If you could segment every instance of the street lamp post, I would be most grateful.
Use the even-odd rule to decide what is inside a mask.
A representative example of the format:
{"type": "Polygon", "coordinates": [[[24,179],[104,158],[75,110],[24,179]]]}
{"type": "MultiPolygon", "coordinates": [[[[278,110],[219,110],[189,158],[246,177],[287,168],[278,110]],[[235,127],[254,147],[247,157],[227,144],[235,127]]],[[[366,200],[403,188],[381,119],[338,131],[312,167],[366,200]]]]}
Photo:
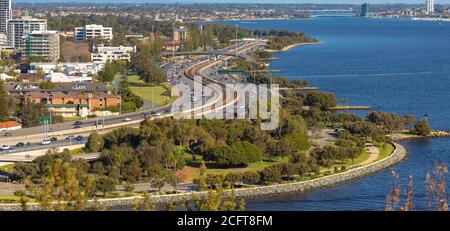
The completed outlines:
{"type": "Polygon", "coordinates": [[[238,51],[237,47],[238,41],[238,24],[236,24],[235,36],[236,46],[236,60],[238,57],[238,51]]]}
{"type": "Polygon", "coordinates": [[[121,92],[119,89],[119,114],[122,114],[122,99],[121,92]]]}
{"type": "Polygon", "coordinates": [[[172,46],[172,59],[175,60],[175,22],[174,21],[172,25],[173,27],[172,26],[173,31],[172,46]]]}

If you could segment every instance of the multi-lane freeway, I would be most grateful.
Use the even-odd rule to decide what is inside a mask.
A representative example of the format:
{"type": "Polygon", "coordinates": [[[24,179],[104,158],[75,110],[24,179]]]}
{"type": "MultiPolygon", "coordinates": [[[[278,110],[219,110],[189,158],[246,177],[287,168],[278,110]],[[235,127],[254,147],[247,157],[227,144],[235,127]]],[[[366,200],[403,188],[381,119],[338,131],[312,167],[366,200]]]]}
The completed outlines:
{"type": "MultiPolygon", "coordinates": [[[[87,137],[92,131],[96,130],[100,133],[104,133],[116,128],[128,126],[138,126],[141,121],[146,117],[171,117],[171,105],[166,105],[155,108],[113,116],[83,120],[76,123],[70,122],[55,124],[49,126],[48,137],[56,137],[58,140],[47,145],[40,144],[44,137],[44,132],[42,127],[34,127],[21,129],[11,132],[11,136],[5,137],[0,137],[0,146],[4,145],[13,146],[21,142],[27,144],[23,147],[11,148],[0,153],[0,154],[13,153],[25,153],[29,151],[35,150],[66,147],[78,143],[84,143],[87,137]],[[70,136],[80,136],[84,138],[78,141],[74,139],[66,139],[70,136]]],[[[221,79],[216,73],[217,68],[223,65],[224,61],[233,58],[230,54],[246,54],[251,51],[261,48],[262,43],[258,41],[254,42],[243,42],[218,51],[225,53],[229,53],[226,55],[207,55],[195,60],[178,63],[173,62],[164,66],[163,70],[167,77],[167,81],[173,85],[180,83],[188,84],[193,90],[194,78],[200,77],[205,85],[211,83],[217,84],[212,89],[213,94],[202,99],[202,105],[187,112],[197,115],[201,115],[213,112],[209,109],[234,109],[236,99],[235,92],[226,92],[224,84],[229,82],[228,78],[222,77],[221,79]]],[[[194,100],[191,95],[181,95],[178,100],[194,100]]]]}

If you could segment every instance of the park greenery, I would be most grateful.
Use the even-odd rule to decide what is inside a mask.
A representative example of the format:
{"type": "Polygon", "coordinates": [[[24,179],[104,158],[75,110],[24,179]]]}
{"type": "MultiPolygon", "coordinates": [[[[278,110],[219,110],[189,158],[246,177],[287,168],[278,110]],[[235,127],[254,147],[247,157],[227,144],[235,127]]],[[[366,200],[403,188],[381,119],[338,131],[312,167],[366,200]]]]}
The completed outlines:
{"type": "MultiPolygon", "coordinates": [[[[273,57],[267,52],[255,52],[257,63],[238,59],[230,62],[231,67],[245,70],[249,81],[258,84],[278,84],[282,89],[280,121],[279,127],[272,131],[260,130],[262,119],[244,120],[175,120],[168,118],[151,120],[146,118],[138,128],[123,127],[101,135],[95,132],[90,135],[83,150],[87,153],[100,153],[100,159],[90,162],[80,159],[73,159],[70,151],[56,152],[51,150],[45,155],[38,157],[31,163],[17,163],[8,174],[12,179],[24,183],[27,190],[17,193],[25,209],[29,199],[39,202],[43,210],[86,210],[88,199],[105,198],[115,193],[118,185],[122,185],[128,193],[133,192],[133,183],[146,182],[151,185],[148,191],[164,192],[164,186],[170,185],[176,192],[179,183],[184,179],[180,179],[178,173],[187,167],[194,168],[198,174],[193,180],[201,190],[211,190],[209,197],[214,203],[209,203],[203,198],[191,198],[191,203],[184,203],[189,210],[188,204],[198,210],[233,210],[241,208],[244,204],[233,199],[224,200],[224,189],[257,185],[267,185],[319,177],[327,170],[335,168],[335,172],[344,171],[364,156],[367,143],[379,144],[382,148],[384,157],[390,152],[388,134],[406,131],[423,137],[431,133],[427,119],[416,120],[412,115],[401,116],[381,111],[369,112],[366,119],[346,112],[337,112],[333,109],[339,102],[333,93],[301,89],[309,84],[303,80],[290,80],[284,77],[266,75],[262,72],[252,73],[251,70],[264,70],[261,60],[273,57]],[[336,141],[322,146],[313,141],[325,126],[336,128],[338,135],[336,141]]],[[[142,42],[132,41],[138,47],[129,64],[119,61],[105,63],[105,67],[97,76],[99,81],[117,84],[116,93],[122,97],[121,112],[131,112],[143,106],[143,96],[134,91],[125,75],[131,70],[146,87],[159,85],[166,79],[160,67],[162,46],[165,41],[161,35],[170,36],[172,24],[134,19],[128,17],[88,16],[71,15],[64,17],[54,17],[49,20],[49,28],[63,30],[82,24],[96,23],[114,27],[115,32],[119,34],[112,43],[122,42],[123,35],[130,33],[146,33],[150,27],[158,31],[153,38],[142,42]]],[[[224,46],[235,37],[236,27],[211,24],[200,28],[196,25],[188,25],[190,36],[184,46],[185,50],[204,50],[218,46],[224,46]]],[[[0,92],[0,121],[6,121],[11,113],[16,113],[25,126],[38,126],[42,115],[50,115],[45,105],[24,101],[11,108],[11,101],[1,87],[0,92]]],[[[317,41],[301,33],[280,30],[262,31],[256,30],[253,35],[268,37],[270,49],[279,49],[292,44],[317,41]]],[[[146,193],[141,201],[135,207],[142,210],[155,209],[146,193]]],[[[253,33],[249,30],[237,28],[238,37],[249,37],[253,33]]],[[[43,83],[41,87],[47,89],[53,87],[48,83],[43,83]]],[[[116,111],[121,109],[114,107],[107,110],[116,111]]],[[[102,209],[94,206],[88,209],[102,209]]],[[[54,118],[53,123],[60,119],[54,118]]]]}
{"type": "Polygon", "coordinates": [[[294,32],[287,30],[274,30],[274,29],[269,31],[265,30],[255,30],[253,33],[254,35],[259,36],[267,37],[269,40],[269,45],[270,49],[275,50],[281,50],[286,47],[290,45],[305,43],[312,43],[317,42],[319,41],[315,39],[308,36],[301,32],[294,32]]]}

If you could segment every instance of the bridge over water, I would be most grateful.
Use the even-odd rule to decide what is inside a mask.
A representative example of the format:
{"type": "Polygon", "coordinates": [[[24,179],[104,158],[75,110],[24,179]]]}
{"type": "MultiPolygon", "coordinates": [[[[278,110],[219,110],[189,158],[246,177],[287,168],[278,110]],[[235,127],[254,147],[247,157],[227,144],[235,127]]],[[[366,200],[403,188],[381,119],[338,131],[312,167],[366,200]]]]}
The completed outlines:
{"type": "Polygon", "coordinates": [[[344,10],[346,9],[326,9],[322,10],[304,10],[303,12],[307,13],[310,17],[352,17],[357,15],[357,14],[356,10],[352,9],[344,10]]]}

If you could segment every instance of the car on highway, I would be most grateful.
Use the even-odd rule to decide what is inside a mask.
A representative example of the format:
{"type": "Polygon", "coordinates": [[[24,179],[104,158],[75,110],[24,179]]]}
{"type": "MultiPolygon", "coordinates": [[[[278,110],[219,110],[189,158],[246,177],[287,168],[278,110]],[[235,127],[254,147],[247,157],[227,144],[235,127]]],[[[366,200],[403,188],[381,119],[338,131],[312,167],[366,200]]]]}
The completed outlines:
{"type": "Polygon", "coordinates": [[[20,142],[16,144],[15,147],[20,148],[25,146],[25,143],[21,142],[20,142]]]}
{"type": "Polygon", "coordinates": [[[97,121],[96,120],[95,125],[99,126],[97,125],[102,125],[104,123],[101,121],[97,121]]]}
{"type": "Polygon", "coordinates": [[[161,116],[163,114],[160,112],[158,112],[153,115],[157,116],[161,116]]]}
{"type": "Polygon", "coordinates": [[[81,125],[77,125],[72,128],[77,129],[82,128],[82,126],[81,125]]]}
{"type": "Polygon", "coordinates": [[[39,144],[43,145],[47,145],[51,144],[51,140],[47,139],[44,140],[39,144]]]}
{"type": "Polygon", "coordinates": [[[11,150],[11,147],[7,145],[4,145],[0,147],[1,152],[2,151],[6,151],[11,150]]]}
{"type": "Polygon", "coordinates": [[[58,140],[56,137],[53,137],[49,139],[51,140],[49,141],[54,142],[58,140]]]}
{"type": "Polygon", "coordinates": [[[13,135],[9,132],[5,132],[3,135],[3,136],[8,137],[8,136],[12,136],[13,135]]]}
{"type": "Polygon", "coordinates": [[[66,140],[70,140],[75,139],[75,136],[73,135],[68,135],[70,136],[66,137],[66,140]]]}
{"type": "Polygon", "coordinates": [[[81,121],[76,121],[74,124],[74,125],[79,126],[83,124],[81,121]]]}
{"type": "Polygon", "coordinates": [[[128,122],[132,120],[130,117],[127,117],[123,119],[124,122],[128,122]]]}
{"type": "Polygon", "coordinates": [[[77,143],[79,143],[83,142],[84,138],[83,136],[77,136],[75,139],[77,143]]]}

